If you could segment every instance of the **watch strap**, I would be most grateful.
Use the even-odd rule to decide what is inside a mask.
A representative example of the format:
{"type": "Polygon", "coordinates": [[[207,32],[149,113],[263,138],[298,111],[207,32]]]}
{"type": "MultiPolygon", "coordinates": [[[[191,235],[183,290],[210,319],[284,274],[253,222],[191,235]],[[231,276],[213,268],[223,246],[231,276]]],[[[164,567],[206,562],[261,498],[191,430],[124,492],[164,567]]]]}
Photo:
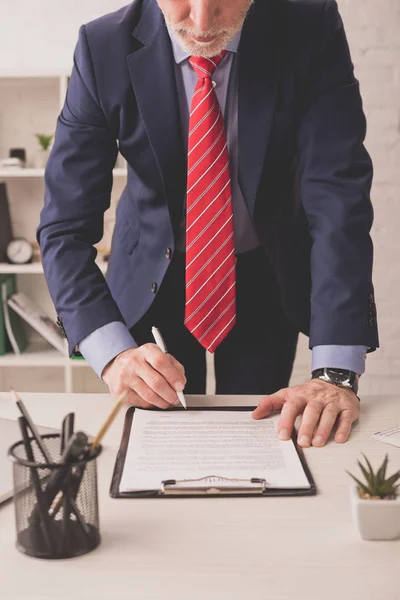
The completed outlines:
{"type": "Polygon", "coordinates": [[[344,369],[326,368],[320,368],[312,371],[312,379],[320,379],[325,381],[337,387],[341,387],[345,389],[351,389],[357,396],[358,390],[358,386],[357,375],[355,372],[344,369]],[[330,378],[327,371],[342,373],[344,371],[348,372],[351,385],[345,385],[341,383],[330,378]]]}

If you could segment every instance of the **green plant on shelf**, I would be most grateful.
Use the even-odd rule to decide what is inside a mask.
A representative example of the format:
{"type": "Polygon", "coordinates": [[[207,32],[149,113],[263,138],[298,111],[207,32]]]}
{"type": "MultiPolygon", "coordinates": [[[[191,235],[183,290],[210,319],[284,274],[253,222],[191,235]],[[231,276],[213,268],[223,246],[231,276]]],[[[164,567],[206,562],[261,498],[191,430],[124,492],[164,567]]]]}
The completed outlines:
{"type": "Polygon", "coordinates": [[[391,475],[390,477],[386,477],[386,473],[388,462],[388,456],[387,454],[382,464],[376,472],[373,469],[367,457],[363,454],[366,465],[365,467],[360,461],[357,461],[365,480],[364,483],[347,471],[346,471],[353,479],[357,484],[360,498],[365,499],[383,499],[387,500],[392,499],[396,499],[400,485],[398,482],[400,479],[400,470],[391,475]]]}
{"type": "Polygon", "coordinates": [[[39,143],[39,144],[44,151],[48,150],[53,139],[54,135],[48,135],[44,134],[36,133],[36,137],[39,143]]]}

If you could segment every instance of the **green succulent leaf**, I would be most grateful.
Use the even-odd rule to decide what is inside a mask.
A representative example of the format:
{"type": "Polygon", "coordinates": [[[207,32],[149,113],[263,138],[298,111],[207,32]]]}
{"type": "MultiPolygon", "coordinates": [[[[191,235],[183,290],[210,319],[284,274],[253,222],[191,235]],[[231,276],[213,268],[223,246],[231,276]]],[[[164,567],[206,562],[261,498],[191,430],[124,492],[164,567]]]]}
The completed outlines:
{"type": "Polygon", "coordinates": [[[36,133],[38,134],[35,134],[38,141],[43,150],[48,150],[49,147],[54,136],[55,135],[50,135],[42,134],[36,133]]]}
{"type": "Polygon", "coordinates": [[[377,479],[381,481],[384,481],[386,476],[386,472],[388,461],[388,454],[386,454],[385,458],[381,466],[378,471],[377,475],[377,479]]]}
{"type": "Polygon", "coordinates": [[[369,471],[370,472],[372,476],[374,476],[374,472],[372,467],[368,459],[363,452],[362,454],[368,467],[369,471]]]}
{"type": "Polygon", "coordinates": [[[400,471],[399,471],[395,473],[390,477],[386,480],[386,483],[393,486],[400,477],[400,471]]]}
{"type": "Polygon", "coordinates": [[[353,479],[358,485],[359,488],[364,492],[368,494],[370,493],[370,491],[368,487],[360,481],[353,475],[350,472],[346,471],[353,479]]]}
{"type": "Polygon", "coordinates": [[[385,457],[378,470],[375,473],[367,457],[362,452],[365,462],[366,467],[359,461],[357,461],[359,467],[365,479],[365,483],[362,482],[350,473],[346,471],[358,485],[358,489],[372,496],[383,498],[390,496],[397,496],[400,484],[395,485],[400,479],[400,470],[392,474],[390,477],[386,478],[386,474],[388,465],[388,453],[385,457]]]}
{"type": "Polygon", "coordinates": [[[393,487],[385,483],[378,490],[376,495],[380,496],[382,498],[386,497],[386,496],[394,494],[393,493],[393,487]]]}
{"type": "Polygon", "coordinates": [[[369,487],[373,487],[374,485],[374,475],[367,471],[367,470],[362,464],[360,461],[357,461],[360,468],[362,472],[369,487]]]}

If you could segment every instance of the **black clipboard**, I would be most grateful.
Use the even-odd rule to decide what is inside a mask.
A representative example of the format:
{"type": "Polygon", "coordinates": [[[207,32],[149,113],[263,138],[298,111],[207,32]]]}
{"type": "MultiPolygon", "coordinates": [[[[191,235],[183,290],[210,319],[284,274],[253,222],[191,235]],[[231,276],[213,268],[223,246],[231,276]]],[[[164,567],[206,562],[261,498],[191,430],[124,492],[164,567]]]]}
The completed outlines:
{"type": "MultiPolygon", "coordinates": [[[[110,495],[114,498],[177,498],[200,497],[252,497],[261,496],[265,497],[276,496],[311,496],[317,494],[317,489],[312,475],[306,461],[302,448],[297,445],[297,431],[293,428],[292,440],[309,483],[310,488],[270,488],[263,484],[263,480],[249,480],[249,489],[241,488],[234,492],[234,485],[231,490],[224,488],[218,490],[216,485],[208,483],[197,490],[183,490],[176,486],[177,482],[171,480],[164,482],[160,482],[160,489],[156,490],[129,492],[120,492],[120,485],[128,447],[135,407],[131,406],[126,412],[121,442],[117,455],[110,488],[110,495]]],[[[253,411],[256,407],[241,406],[219,407],[193,407],[193,410],[206,411],[253,411]]],[[[170,408],[169,412],[185,411],[182,407],[170,408]]],[[[165,412],[160,409],[155,408],[150,410],[165,412]]]]}

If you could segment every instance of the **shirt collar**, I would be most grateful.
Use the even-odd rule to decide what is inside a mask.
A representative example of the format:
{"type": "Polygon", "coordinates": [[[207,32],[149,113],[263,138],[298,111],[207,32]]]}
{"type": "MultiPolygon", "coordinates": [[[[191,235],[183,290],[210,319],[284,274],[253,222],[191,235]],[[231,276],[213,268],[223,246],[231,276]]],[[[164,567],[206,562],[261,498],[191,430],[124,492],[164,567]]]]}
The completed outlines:
{"type": "MultiPolygon", "coordinates": [[[[171,40],[174,58],[176,63],[179,64],[185,60],[189,58],[189,54],[183,50],[177,41],[172,31],[166,26],[171,40]]],[[[235,53],[238,53],[238,48],[240,40],[242,29],[240,29],[231,41],[226,48],[227,51],[235,53]]]]}

